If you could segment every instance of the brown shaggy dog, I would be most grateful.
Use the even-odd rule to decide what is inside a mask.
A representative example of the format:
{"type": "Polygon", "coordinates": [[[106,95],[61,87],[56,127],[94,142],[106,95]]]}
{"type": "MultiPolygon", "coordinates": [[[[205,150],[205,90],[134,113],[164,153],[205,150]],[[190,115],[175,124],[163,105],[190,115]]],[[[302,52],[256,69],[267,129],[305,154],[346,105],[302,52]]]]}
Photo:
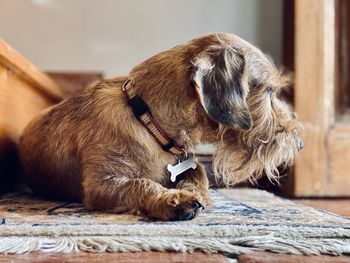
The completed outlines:
{"type": "Polygon", "coordinates": [[[124,82],[130,78],[134,81],[130,92],[141,97],[148,105],[156,121],[169,136],[173,138],[189,152],[199,143],[213,143],[218,149],[214,156],[214,170],[217,178],[229,186],[245,180],[255,180],[264,173],[273,180],[278,177],[278,166],[291,164],[302,143],[299,134],[299,126],[288,106],[277,97],[281,88],[286,85],[286,81],[261,51],[234,35],[225,33],[207,35],[178,46],[154,56],[135,67],[128,76],[103,81],[78,96],[67,99],[34,119],[25,130],[20,141],[20,155],[25,177],[30,187],[38,194],[50,197],[83,202],[86,207],[93,209],[128,211],[163,220],[185,220],[193,218],[203,205],[210,205],[208,190],[208,180],[202,165],[184,172],[182,180],[172,184],[166,166],[176,163],[176,156],[163,150],[132,112],[122,88],[124,82]]]}

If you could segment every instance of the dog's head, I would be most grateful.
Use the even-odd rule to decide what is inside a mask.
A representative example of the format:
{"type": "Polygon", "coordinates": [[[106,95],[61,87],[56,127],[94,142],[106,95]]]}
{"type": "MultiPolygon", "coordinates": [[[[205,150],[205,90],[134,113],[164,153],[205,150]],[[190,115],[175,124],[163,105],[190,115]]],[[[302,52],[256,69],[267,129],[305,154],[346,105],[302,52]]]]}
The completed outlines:
{"type": "MultiPolygon", "coordinates": [[[[295,119],[295,115],[287,104],[278,98],[281,89],[287,85],[286,78],[281,75],[270,60],[259,50],[243,40],[231,34],[213,34],[192,41],[165,52],[161,53],[142,64],[133,71],[141,83],[146,77],[147,81],[141,85],[153,87],[140,92],[154,105],[162,101],[158,106],[173,112],[182,112],[184,117],[182,127],[195,137],[201,136],[201,142],[216,143],[217,151],[214,156],[213,168],[217,178],[227,185],[231,185],[247,180],[254,181],[264,173],[271,179],[275,179],[279,176],[277,168],[283,165],[290,165],[298,151],[303,147],[299,132],[301,126],[295,119]],[[191,129],[197,130],[201,126],[203,131],[191,133],[191,129]],[[169,105],[173,105],[178,109],[172,109],[169,105]]],[[[159,120],[171,116],[168,111],[159,116],[159,120]]],[[[176,130],[175,126],[168,126],[170,131],[176,130]]],[[[195,142],[199,138],[192,138],[195,142]]],[[[162,123],[166,126],[168,121],[162,123]]],[[[180,123],[172,121],[176,125],[180,123]]]]}
{"type": "Polygon", "coordinates": [[[295,115],[286,103],[279,99],[280,90],[288,84],[287,78],[281,75],[270,60],[256,48],[234,36],[225,34],[217,36],[217,41],[195,56],[193,62],[193,82],[203,108],[210,119],[219,125],[217,141],[217,151],[214,157],[213,167],[218,179],[222,180],[227,186],[247,180],[254,181],[264,173],[271,179],[275,179],[279,176],[278,169],[281,165],[291,165],[298,151],[304,146],[299,134],[300,125],[295,119],[295,115]]]}

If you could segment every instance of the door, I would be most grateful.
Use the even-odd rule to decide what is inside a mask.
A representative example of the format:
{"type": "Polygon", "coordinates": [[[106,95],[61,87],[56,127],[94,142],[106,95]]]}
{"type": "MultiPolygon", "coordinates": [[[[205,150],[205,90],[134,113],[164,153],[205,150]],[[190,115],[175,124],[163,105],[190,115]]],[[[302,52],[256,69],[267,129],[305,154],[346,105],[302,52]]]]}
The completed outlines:
{"type": "Polygon", "coordinates": [[[303,136],[305,143],[305,147],[300,153],[295,166],[294,181],[294,196],[350,196],[350,104],[349,100],[350,92],[350,65],[349,61],[350,41],[350,3],[346,0],[295,0],[295,53],[294,58],[295,76],[294,97],[295,109],[300,119],[305,125],[303,136]]]}

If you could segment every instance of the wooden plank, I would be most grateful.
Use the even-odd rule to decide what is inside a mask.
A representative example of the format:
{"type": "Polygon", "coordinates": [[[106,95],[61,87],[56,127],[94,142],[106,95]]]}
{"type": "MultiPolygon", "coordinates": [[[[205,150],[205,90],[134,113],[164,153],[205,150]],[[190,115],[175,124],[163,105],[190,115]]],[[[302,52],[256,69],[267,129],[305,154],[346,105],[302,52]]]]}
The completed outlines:
{"type": "Polygon", "coordinates": [[[326,191],[326,196],[349,196],[350,194],[349,188],[350,184],[350,174],[349,170],[350,164],[350,123],[346,124],[346,123],[339,124],[334,127],[330,133],[328,140],[328,146],[329,166],[330,174],[328,184],[326,191]]]}
{"type": "Polygon", "coordinates": [[[17,151],[17,146],[19,141],[19,137],[24,128],[30,120],[42,110],[52,104],[52,101],[47,97],[42,95],[28,83],[18,76],[10,72],[4,67],[0,65],[0,183],[0,193],[8,191],[17,179],[16,176],[19,170],[19,163],[17,151]]]}
{"type": "Polygon", "coordinates": [[[191,254],[185,253],[144,252],[130,253],[91,253],[81,252],[79,253],[62,254],[58,253],[33,253],[22,255],[0,255],[0,262],[22,262],[31,263],[44,262],[57,263],[55,262],[79,263],[92,262],[90,263],[107,262],[134,263],[142,262],[147,263],[155,262],[168,263],[177,263],[186,262],[195,263],[199,262],[218,263],[229,263],[228,259],[222,255],[218,254],[212,254],[210,255],[198,252],[195,252],[191,254]]]}
{"type": "Polygon", "coordinates": [[[255,252],[255,253],[239,255],[238,258],[238,262],[241,263],[297,263],[346,263],[350,262],[350,257],[348,256],[334,257],[336,256],[310,256],[296,255],[278,254],[266,252],[255,252]]]}
{"type": "Polygon", "coordinates": [[[29,121],[38,113],[52,104],[50,98],[43,96],[39,93],[29,84],[21,80],[21,78],[16,75],[11,73],[4,67],[0,65],[0,127],[5,128],[10,135],[17,143],[20,134],[29,121]]]}
{"type": "Polygon", "coordinates": [[[294,192],[296,196],[321,196],[326,194],[328,181],[329,167],[327,153],[327,135],[331,126],[334,122],[334,85],[335,37],[334,18],[335,7],[334,0],[297,0],[295,7],[296,22],[295,49],[295,108],[301,121],[305,123],[305,130],[302,135],[305,142],[305,148],[301,151],[296,163],[295,172],[294,192]]]}
{"type": "Polygon", "coordinates": [[[348,217],[350,217],[350,200],[349,198],[341,199],[325,199],[321,198],[323,199],[299,199],[293,200],[294,202],[302,204],[308,206],[323,210],[337,214],[348,217]]]}
{"type": "Polygon", "coordinates": [[[58,84],[48,76],[39,70],[31,63],[10,46],[4,41],[5,40],[0,39],[0,64],[16,74],[30,83],[42,93],[49,98],[54,101],[58,101],[63,98],[63,94],[58,84]]]}

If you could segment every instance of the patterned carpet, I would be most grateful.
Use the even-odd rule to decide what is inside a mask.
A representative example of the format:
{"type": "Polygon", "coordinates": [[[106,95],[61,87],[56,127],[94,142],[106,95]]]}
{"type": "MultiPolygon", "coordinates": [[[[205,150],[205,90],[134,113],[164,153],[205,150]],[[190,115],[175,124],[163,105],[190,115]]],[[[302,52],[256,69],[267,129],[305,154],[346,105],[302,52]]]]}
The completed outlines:
{"type": "Polygon", "coordinates": [[[281,253],[300,254],[326,254],[337,255],[350,253],[350,219],[333,214],[300,205],[286,199],[282,199],[264,191],[249,189],[234,189],[228,198],[223,192],[211,190],[213,201],[213,208],[202,211],[194,220],[182,222],[166,222],[152,221],[147,219],[126,214],[117,214],[87,211],[80,204],[70,203],[61,203],[39,199],[23,194],[13,194],[0,197],[0,253],[26,253],[32,251],[55,252],[63,252],[88,251],[94,252],[165,251],[191,252],[197,250],[208,252],[218,252],[228,254],[238,254],[256,250],[267,250],[281,253]]]}

